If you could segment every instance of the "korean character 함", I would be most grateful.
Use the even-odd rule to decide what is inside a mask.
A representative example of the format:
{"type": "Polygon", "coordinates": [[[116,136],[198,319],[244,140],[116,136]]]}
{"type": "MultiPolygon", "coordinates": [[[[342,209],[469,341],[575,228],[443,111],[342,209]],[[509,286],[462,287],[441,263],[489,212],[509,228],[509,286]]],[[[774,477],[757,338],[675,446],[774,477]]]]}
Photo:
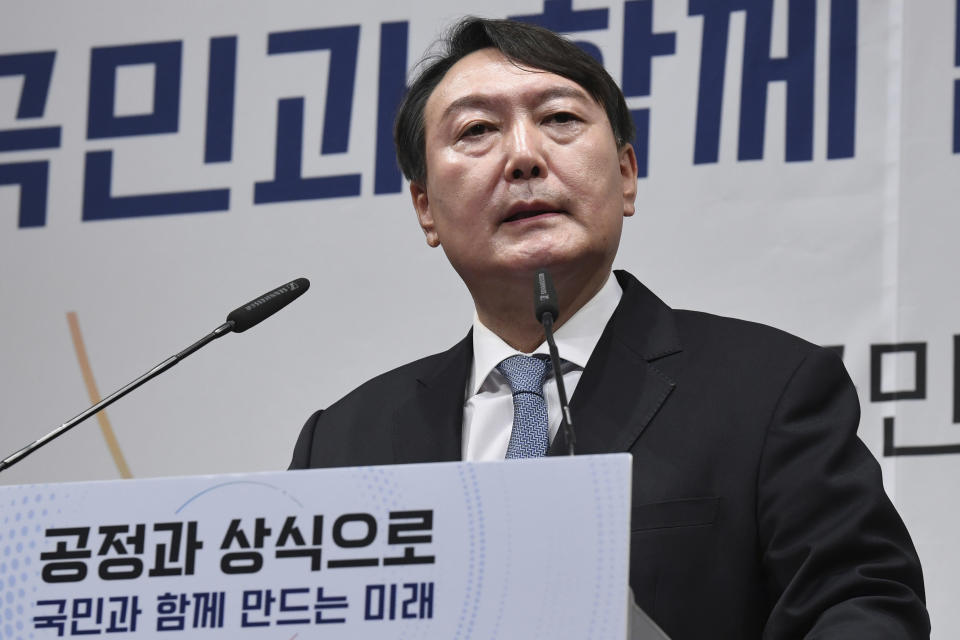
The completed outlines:
{"type": "Polygon", "coordinates": [[[323,515],[313,515],[312,547],[306,547],[305,539],[296,523],[296,516],[291,516],[286,519],[277,540],[276,558],[307,556],[311,557],[311,571],[319,571],[321,567],[323,515]],[[294,548],[282,548],[288,546],[288,541],[292,541],[294,548]]]}
{"type": "MultiPolygon", "coordinates": [[[[376,537],[377,531],[377,521],[371,514],[363,513],[349,513],[339,516],[335,521],[332,532],[333,541],[339,548],[359,548],[366,547],[372,544],[376,537]],[[348,537],[347,530],[352,530],[355,534],[361,532],[361,534],[348,537]],[[348,526],[355,523],[360,526],[348,526]]],[[[356,558],[340,560],[329,560],[327,564],[328,568],[339,568],[373,566],[378,566],[379,558],[356,558]]]]}
{"type": "Polygon", "coordinates": [[[42,600],[37,602],[37,607],[56,607],[56,614],[36,616],[33,617],[34,629],[52,628],[57,629],[57,636],[63,636],[66,618],[66,600],[62,599],[56,600],[42,600]]]}
{"type": "Polygon", "coordinates": [[[122,536],[129,532],[129,525],[109,525],[100,527],[99,532],[104,538],[97,555],[102,556],[112,553],[125,557],[104,559],[100,562],[98,573],[103,580],[121,580],[138,578],[143,572],[143,562],[141,558],[132,556],[142,555],[144,551],[145,524],[136,524],[132,535],[122,536]]]}
{"type": "Polygon", "coordinates": [[[190,604],[186,594],[175,594],[167,592],[157,597],[157,618],[156,631],[182,631],[185,627],[185,615],[190,604]]]}
{"type": "Polygon", "coordinates": [[[42,578],[44,582],[53,583],[82,581],[87,575],[87,565],[78,559],[91,557],[91,552],[87,547],[89,536],[89,527],[78,527],[74,528],[53,528],[45,530],[45,537],[49,538],[62,537],[76,537],[76,547],[68,548],[66,541],[57,541],[54,551],[44,552],[40,554],[41,561],[57,561],[44,564],[42,571],[42,578]]]}
{"type": "Polygon", "coordinates": [[[269,618],[271,614],[271,610],[273,603],[277,600],[270,589],[264,590],[248,590],[243,592],[242,601],[242,610],[241,627],[249,627],[268,626],[270,623],[269,618]],[[261,611],[266,620],[255,620],[251,619],[251,613],[261,611]]]}
{"type": "Polygon", "coordinates": [[[413,510],[411,511],[391,511],[388,526],[388,545],[404,545],[402,556],[394,557],[384,557],[383,566],[414,564],[435,564],[435,555],[425,555],[417,556],[414,545],[421,544],[427,544],[432,543],[433,510],[413,510]]]}

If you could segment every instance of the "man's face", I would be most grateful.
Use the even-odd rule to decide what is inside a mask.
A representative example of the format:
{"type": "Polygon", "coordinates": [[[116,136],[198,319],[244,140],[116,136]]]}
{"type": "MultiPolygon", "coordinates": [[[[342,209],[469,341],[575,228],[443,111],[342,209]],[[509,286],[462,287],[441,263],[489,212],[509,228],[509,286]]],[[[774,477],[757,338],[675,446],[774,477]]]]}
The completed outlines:
{"type": "Polygon", "coordinates": [[[456,62],[430,96],[425,106],[427,185],[411,184],[411,195],[429,245],[443,247],[451,263],[469,287],[546,266],[558,272],[566,268],[596,270],[609,269],[618,247],[623,217],[633,215],[637,175],[636,157],[629,143],[618,150],[606,112],[578,83],[551,73],[520,68],[491,47],[473,53],[456,62]]]}

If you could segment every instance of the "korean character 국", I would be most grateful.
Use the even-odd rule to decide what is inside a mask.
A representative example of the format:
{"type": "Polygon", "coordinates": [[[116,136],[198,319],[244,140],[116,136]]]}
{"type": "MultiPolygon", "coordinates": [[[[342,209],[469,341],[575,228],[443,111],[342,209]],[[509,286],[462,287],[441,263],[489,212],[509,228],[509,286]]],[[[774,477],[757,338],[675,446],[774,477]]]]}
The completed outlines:
{"type": "Polygon", "coordinates": [[[123,596],[109,597],[107,600],[107,605],[109,625],[104,633],[116,633],[135,632],[137,628],[137,619],[143,610],[138,606],[138,596],[123,596]]]}
{"type": "Polygon", "coordinates": [[[316,601],[314,605],[315,615],[314,622],[318,624],[345,623],[345,618],[324,617],[324,613],[333,609],[346,609],[348,605],[346,596],[324,596],[324,587],[318,587],[316,593],[316,601]]]}
{"type": "Polygon", "coordinates": [[[309,612],[309,604],[298,605],[293,602],[299,594],[305,595],[308,602],[309,598],[310,589],[305,587],[303,588],[285,588],[280,591],[278,618],[276,622],[277,625],[308,624],[312,621],[308,613],[305,617],[290,618],[292,617],[279,618],[279,615],[295,612],[309,612]]]}
{"type": "Polygon", "coordinates": [[[53,528],[45,530],[45,537],[49,538],[64,537],[76,537],[76,546],[69,549],[66,541],[57,541],[54,551],[42,552],[39,557],[43,561],[55,561],[44,564],[42,571],[42,578],[44,582],[53,583],[82,581],[87,575],[87,564],[79,560],[83,558],[91,558],[91,552],[87,547],[89,536],[89,527],[77,527],[75,528],[53,528]]]}
{"type": "Polygon", "coordinates": [[[71,622],[71,636],[101,634],[102,630],[98,626],[102,624],[103,616],[103,598],[76,598],[72,601],[71,622]],[[90,620],[96,627],[81,629],[80,626],[86,618],[90,620]]]}
{"type": "Polygon", "coordinates": [[[145,524],[136,524],[132,535],[124,536],[131,528],[127,525],[109,525],[99,527],[99,533],[104,537],[97,555],[102,556],[112,553],[125,557],[104,559],[100,562],[98,573],[103,580],[116,580],[133,579],[139,577],[143,571],[143,560],[136,556],[144,554],[145,524]]]}
{"type": "MultiPolygon", "coordinates": [[[[56,51],[37,51],[0,55],[0,77],[18,76],[22,77],[18,108],[15,117],[19,124],[44,117],[53,74],[56,51]]],[[[46,222],[50,160],[29,160],[22,162],[10,162],[0,161],[0,185],[19,185],[21,192],[18,227],[43,227],[46,222]]],[[[0,130],[0,153],[44,149],[55,149],[61,146],[61,126],[28,127],[0,130]]]]}
{"type": "Polygon", "coordinates": [[[398,557],[384,557],[383,562],[384,566],[413,564],[435,564],[435,555],[425,555],[417,556],[414,545],[421,544],[427,544],[432,543],[433,510],[413,510],[411,511],[391,511],[389,515],[390,519],[388,526],[388,545],[405,545],[403,549],[403,555],[398,557]]]}
{"type": "Polygon", "coordinates": [[[273,603],[277,600],[270,589],[264,590],[248,590],[243,592],[242,601],[242,610],[241,627],[251,627],[268,626],[270,623],[269,618],[271,614],[271,610],[273,603]],[[266,620],[251,620],[251,613],[261,611],[266,620]]]}
{"type": "MultiPolygon", "coordinates": [[[[340,516],[336,519],[332,531],[333,542],[339,547],[344,549],[361,548],[371,545],[376,538],[377,530],[377,522],[373,515],[365,513],[348,513],[340,516]]],[[[339,568],[373,566],[378,566],[379,558],[356,558],[340,560],[328,560],[327,568],[339,568]]]]}
{"type": "Polygon", "coordinates": [[[183,533],[184,522],[154,523],[153,532],[169,532],[170,536],[168,543],[157,543],[155,550],[155,562],[148,575],[152,577],[159,576],[190,575],[194,573],[196,551],[203,547],[203,542],[197,539],[197,521],[188,521],[187,525],[186,540],[183,533]],[[178,566],[181,562],[181,546],[184,550],[182,566],[178,566]]]}
{"type": "Polygon", "coordinates": [[[291,516],[286,519],[277,539],[276,548],[276,558],[307,556],[311,557],[311,571],[319,571],[321,567],[323,520],[323,515],[313,515],[313,529],[311,542],[312,546],[307,548],[305,539],[299,527],[296,526],[296,516],[291,516]],[[292,541],[293,548],[288,548],[292,541]]]}
{"type": "Polygon", "coordinates": [[[41,600],[37,602],[37,607],[56,607],[56,614],[36,616],[33,617],[34,629],[55,628],[58,636],[63,636],[66,617],[66,600],[62,599],[56,600],[41,600]]]}
{"type": "Polygon", "coordinates": [[[185,627],[185,618],[190,602],[185,594],[175,594],[167,592],[157,597],[157,618],[156,631],[182,631],[185,627]]]}
{"type": "MultiPolygon", "coordinates": [[[[232,519],[221,545],[221,550],[228,550],[235,542],[242,549],[262,549],[265,538],[271,534],[272,530],[266,526],[264,518],[256,518],[252,545],[246,533],[241,527],[241,519],[232,519]]],[[[256,573],[262,568],[263,562],[262,554],[258,551],[238,551],[224,554],[221,559],[221,569],[224,574],[237,574],[256,573]]]]}

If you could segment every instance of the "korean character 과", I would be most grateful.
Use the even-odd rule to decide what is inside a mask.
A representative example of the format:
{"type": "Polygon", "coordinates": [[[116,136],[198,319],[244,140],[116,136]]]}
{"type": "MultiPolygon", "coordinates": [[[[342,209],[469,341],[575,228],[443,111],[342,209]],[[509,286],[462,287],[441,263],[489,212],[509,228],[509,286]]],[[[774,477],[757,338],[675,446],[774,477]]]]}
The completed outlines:
{"type": "Polygon", "coordinates": [[[107,598],[107,610],[109,625],[104,632],[109,633],[114,633],[135,632],[137,629],[137,619],[142,614],[142,610],[139,606],[139,597],[135,595],[133,596],[117,596],[107,598]]]}
{"type": "Polygon", "coordinates": [[[196,551],[203,547],[203,542],[198,539],[196,520],[185,523],[181,522],[155,523],[153,527],[154,532],[169,534],[169,538],[162,542],[158,542],[155,547],[155,558],[154,567],[150,570],[148,575],[152,577],[161,576],[190,575],[194,573],[196,551]],[[184,536],[184,524],[186,524],[186,533],[184,536]]]}

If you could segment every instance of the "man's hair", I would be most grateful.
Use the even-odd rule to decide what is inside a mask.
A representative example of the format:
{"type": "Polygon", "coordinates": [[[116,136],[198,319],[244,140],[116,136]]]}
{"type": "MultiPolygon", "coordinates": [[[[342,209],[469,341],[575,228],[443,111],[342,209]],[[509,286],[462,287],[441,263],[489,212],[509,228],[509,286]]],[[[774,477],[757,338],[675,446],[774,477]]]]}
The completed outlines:
{"type": "Polygon", "coordinates": [[[491,47],[497,49],[507,58],[522,67],[549,72],[570,79],[585,89],[605,110],[619,149],[634,138],[634,125],[621,90],[599,62],[570,41],[543,27],[512,21],[467,17],[455,24],[442,42],[444,52],[424,58],[420,63],[425,66],[410,87],[399,107],[394,127],[394,138],[399,166],[406,177],[413,182],[423,185],[426,179],[425,123],[424,112],[429,97],[451,67],[462,58],[476,51],[491,47]]]}

